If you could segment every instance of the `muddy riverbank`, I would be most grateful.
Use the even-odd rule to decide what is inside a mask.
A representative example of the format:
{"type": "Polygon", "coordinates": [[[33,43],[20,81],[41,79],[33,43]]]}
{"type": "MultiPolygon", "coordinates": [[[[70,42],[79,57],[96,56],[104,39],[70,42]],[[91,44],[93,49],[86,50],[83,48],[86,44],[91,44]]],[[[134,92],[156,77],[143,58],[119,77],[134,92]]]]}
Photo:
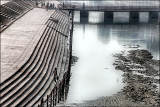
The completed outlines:
{"type": "Polygon", "coordinates": [[[95,100],[83,101],[85,102],[77,104],[73,104],[71,105],[82,106],[149,106],[147,107],[153,106],[157,106],[160,104],[159,81],[160,83],[159,74],[159,65],[160,61],[158,60],[153,59],[153,57],[151,53],[146,50],[141,49],[139,48],[140,46],[139,45],[129,46],[123,45],[125,46],[123,47],[128,49],[124,51],[122,51],[113,55],[116,59],[114,63],[112,64],[114,65],[116,70],[125,72],[124,73],[123,76],[123,81],[126,85],[125,86],[121,91],[116,94],[115,94],[112,96],[101,97],[95,100]]]}
{"type": "Polygon", "coordinates": [[[126,53],[129,53],[125,55],[125,51],[120,54],[116,54],[113,56],[117,58],[117,59],[114,64],[115,65],[115,69],[123,71],[124,73],[123,78],[124,76],[124,80],[123,82],[127,84],[122,91],[122,92],[125,96],[127,99],[131,99],[132,101],[133,102],[142,104],[148,106],[157,106],[160,104],[159,87],[159,81],[160,83],[159,74],[159,60],[154,60],[152,54],[146,50],[138,49],[134,49],[136,50],[131,50],[126,53]]]}

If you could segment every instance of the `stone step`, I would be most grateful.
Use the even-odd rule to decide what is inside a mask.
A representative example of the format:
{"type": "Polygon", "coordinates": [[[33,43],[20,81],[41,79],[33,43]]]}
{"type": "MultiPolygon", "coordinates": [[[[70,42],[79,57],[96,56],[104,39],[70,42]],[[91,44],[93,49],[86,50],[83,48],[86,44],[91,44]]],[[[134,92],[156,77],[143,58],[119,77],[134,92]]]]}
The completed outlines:
{"type": "Polygon", "coordinates": [[[55,86],[53,69],[56,67],[57,69],[57,74],[60,76],[59,81],[61,81],[67,65],[68,65],[68,60],[66,60],[68,56],[67,39],[66,37],[61,34],[67,34],[69,28],[68,24],[69,22],[63,15],[64,13],[57,11],[51,16],[53,17],[58,18],[60,23],[56,23],[52,21],[47,21],[46,25],[48,25],[58,30],[55,30],[47,26],[39,41],[36,47],[28,61],[24,64],[22,68],[17,71],[15,75],[14,75],[1,85],[2,86],[1,91],[2,92],[1,97],[1,106],[19,106],[17,105],[27,106],[27,105],[31,106],[39,102],[42,97],[42,95],[46,99],[45,95],[52,92],[51,87],[55,86]],[[60,24],[64,24],[63,26],[60,24]],[[58,33],[61,32],[63,33],[58,33]]]}
{"type": "MultiPolygon", "coordinates": [[[[55,57],[54,57],[50,59],[55,59],[55,57]]],[[[51,71],[53,70],[49,70],[47,71],[51,71]]],[[[26,104],[22,105],[22,106],[26,106],[24,105],[26,104]]],[[[34,98],[32,101],[33,103],[34,98]]],[[[59,58],[58,55],[57,57],[59,58]]],[[[40,96],[39,94],[38,96],[40,96]]],[[[61,44],[62,44],[62,43],[61,42],[61,44]]],[[[57,48],[57,47],[56,46],[56,48],[57,48]]],[[[53,66],[53,68],[54,68],[54,67],[53,66]]],[[[46,82],[46,84],[47,84],[47,83],[46,82]]],[[[46,86],[45,87],[46,89],[46,86]]],[[[42,89],[42,91],[43,91],[43,90],[42,89]]],[[[33,98],[33,97],[32,96],[32,98],[33,98]]]]}
{"type": "Polygon", "coordinates": [[[12,1],[10,2],[5,3],[7,4],[2,4],[12,9],[21,13],[25,12],[26,10],[26,9],[19,6],[13,2],[12,1]]]}
{"type": "Polygon", "coordinates": [[[23,1],[19,0],[12,0],[15,2],[19,5],[25,7],[23,8],[30,9],[34,7],[28,4],[23,1]]]}
{"type": "Polygon", "coordinates": [[[16,13],[16,12],[4,7],[3,5],[0,5],[1,12],[7,14],[7,15],[12,17],[15,18],[20,14],[18,13],[16,13]]]}
{"type": "MultiPolygon", "coordinates": [[[[32,55],[30,57],[28,61],[26,62],[27,64],[23,66],[20,70],[24,69],[28,69],[26,68],[30,69],[28,67],[31,65],[29,64],[35,63],[33,62],[37,60],[34,58],[38,58],[41,56],[39,56],[42,50],[42,49],[38,47],[42,47],[42,43],[46,40],[45,36],[47,32],[48,34],[49,28],[46,28],[43,33],[38,43],[35,48],[35,50],[34,50],[32,55]],[[36,56],[38,57],[35,57],[36,56]]],[[[13,77],[9,78],[10,79],[5,82],[1,83],[1,92],[4,91],[2,90],[8,88],[9,85],[13,85],[14,82],[20,78],[22,78],[24,76],[23,73],[24,72],[17,71],[15,74],[14,76],[13,74],[14,78],[13,77]]],[[[25,71],[24,73],[26,73],[25,71]]]]}
{"type": "MultiPolygon", "coordinates": [[[[54,86],[55,88],[55,84],[56,83],[52,82],[49,89],[46,89],[49,91],[47,91],[43,94],[43,98],[46,100],[47,99],[47,95],[49,95],[53,89],[54,86]]],[[[63,56],[61,56],[61,61],[59,61],[59,67],[61,66],[61,67],[62,68],[60,69],[59,70],[58,72],[60,73],[60,70],[63,69],[63,67],[62,69],[63,65],[62,67],[61,65],[63,64],[62,59],[64,58],[67,51],[66,45],[67,47],[66,39],[64,45],[66,46],[64,47],[65,51],[63,54],[63,56]]],[[[37,106],[38,106],[38,105],[40,102],[41,101],[37,102],[33,105],[37,106]]],[[[64,27],[62,31],[64,31],[65,27],[64,27]]],[[[63,71],[64,71],[65,70],[63,70],[63,71]]],[[[59,75],[60,75],[60,74],[59,74],[59,75]]]]}
{"type": "Polygon", "coordinates": [[[12,20],[16,19],[14,18],[13,17],[6,14],[2,12],[0,12],[1,15],[8,18],[12,20]]]}
{"type": "MultiPolygon", "coordinates": [[[[39,76],[42,73],[39,71],[39,72],[36,72],[37,70],[39,70],[39,67],[41,67],[43,63],[42,63],[43,60],[38,58],[37,61],[38,62],[38,65],[36,66],[36,68],[34,66],[33,69],[31,69],[29,70],[27,69],[27,72],[32,72],[32,75],[26,77],[26,78],[23,79],[23,81],[21,81],[18,83],[18,87],[17,88],[16,89],[14,89],[14,91],[13,91],[13,88],[9,90],[8,92],[10,92],[9,96],[10,95],[10,97],[7,96],[5,96],[5,98],[3,96],[2,99],[1,99],[2,105],[4,102],[3,101],[5,101],[6,103],[10,104],[10,102],[13,102],[13,101],[11,101],[11,100],[16,99],[17,101],[18,97],[17,98],[15,97],[15,94],[12,94],[17,92],[19,92],[19,93],[16,94],[16,96],[18,96],[18,94],[22,94],[20,92],[24,92],[20,90],[27,90],[29,88],[25,86],[30,84],[29,83],[31,81],[30,79],[34,79],[32,81],[35,80],[37,76],[39,76]],[[11,100],[8,101],[7,99],[11,99],[11,100]],[[29,77],[28,79],[27,77],[29,77]],[[5,98],[7,98],[6,100],[5,98]],[[14,96],[14,98],[13,97],[14,96]],[[25,87],[25,88],[24,88],[25,87]],[[17,88],[18,88],[18,89],[17,88]],[[11,91],[12,90],[12,91],[11,91]],[[12,98],[12,99],[11,98],[12,98]]],[[[49,41],[48,42],[46,41],[46,45],[45,44],[43,49],[44,52],[40,52],[40,53],[43,53],[41,54],[41,58],[46,59],[45,55],[46,56],[46,53],[44,53],[44,52],[49,52],[47,50],[49,45],[49,41]]],[[[51,40],[51,37],[49,36],[48,39],[51,40]]],[[[17,84],[14,84],[17,85],[17,84]]],[[[50,30],[51,31],[51,30],[50,30]]],[[[34,63],[33,63],[34,64],[34,63]]],[[[12,85],[13,86],[13,85],[12,85]]],[[[15,86],[14,86],[15,87],[15,86]]]]}

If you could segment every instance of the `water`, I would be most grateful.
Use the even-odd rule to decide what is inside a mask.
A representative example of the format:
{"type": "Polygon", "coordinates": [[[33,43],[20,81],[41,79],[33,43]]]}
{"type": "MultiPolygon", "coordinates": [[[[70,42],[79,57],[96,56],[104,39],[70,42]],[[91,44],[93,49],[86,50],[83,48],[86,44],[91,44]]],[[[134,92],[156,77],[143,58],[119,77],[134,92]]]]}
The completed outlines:
{"type": "MultiPolygon", "coordinates": [[[[154,59],[159,59],[159,25],[149,24],[139,24],[135,25],[129,24],[123,24],[124,22],[126,17],[122,17],[122,19],[118,18],[120,16],[115,16],[114,21],[123,22],[123,23],[119,24],[95,24],[93,23],[101,22],[104,18],[100,16],[104,13],[93,12],[89,14],[89,21],[92,24],[74,24],[73,45],[73,56],[77,56],[79,58],[77,62],[72,66],[71,71],[72,75],[71,77],[69,90],[68,97],[66,102],[67,104],[76,103],[80,103],[87,100],[93,100],[103,96],[111,96],[115,94],[121,90],[125,85],[122,81],[123,77],[122,76],[123,72],[116,70],[114,66],[112,65],[115,59],[112,55],[128,49],[123,47],[123,45],[140,45],[140,49],[146,49],[152,53],[154,59]]],[[[75,13],[75,22],[80,20],[79,18],[79,14],[75,13]]],[[[146,18],[142,13],[141,17],[142,21],[146,20],[146,18]]],[[[122,13],[125,14],[127,13],[122,13]]]]}
{"type": "Polygon", "coordinates": [[[85,27],[85,33],[83,30],[83,25],[75,25],[75,29],[73,43],[73,55],[77,56],[79,59],[77,63],[72,67],[72,77],[70,83],[71,84],[68,96],[68,103],[79,102],[83,100],[87,100],[96,98],[105,95],[112,95],[116,92],[123,88],[122,79],[121,74],[122,76],[122,72],[117,72],[112,65],[113,61],[114,61],[112,57],[111,57],[113,52],[118,52],[121,50],[121,46],[115,41],[108,41],[108,44],[106,44],[100,40],[101,39],[97,36],[99,31],[98,32],[97,26],[87,25],[85,27]],[[114,48],[111,48],[112,45],[114,45],[114,48]]]}

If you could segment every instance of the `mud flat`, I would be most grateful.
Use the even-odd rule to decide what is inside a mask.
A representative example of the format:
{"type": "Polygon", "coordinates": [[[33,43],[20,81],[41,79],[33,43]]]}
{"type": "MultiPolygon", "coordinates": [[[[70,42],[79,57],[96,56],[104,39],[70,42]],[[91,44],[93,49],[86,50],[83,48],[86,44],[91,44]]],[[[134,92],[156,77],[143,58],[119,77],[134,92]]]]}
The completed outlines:
{"type": "Polygon", "coordinates": [[[130,50],[127,55],[121,54],[116,54],[113,56],[118,58],[117,59],[115,63],[114,62],[115,67],[117,70],[121,70],[124,72],[125,72],[123,76],[124,76],[124,82],[127,84],[122,91],[126,98],[130,99],[134,102],[139,103],[150,106],[157,106],[160,104],[159,87],[159,81],[160,83],[159,74],[159,60],[154,60],[152,54],[146,50],[138,49],[134,49],[136,50],[130,50]]]}
{"type": "Polygon", "coordinates": [[[155,60],[150,52],[146,51],[148,50],[139,49],[139,45],[136,46],[127,46],[128,49],[125,51],[120,52],[122,53],[117,53],[112,56],[116,58],[116,59],[114,63],[112,64],[114,65],[116,70],[122,71],[124,72],[123,77],[123,81],[126,85],[121,91],[116,94],[112,96],[102,97],[95,100],[84,101],[83,103],[78,104],[74,104],[72,105],[81,106],[141,106],[139,107],[146,106],[150,107],[153,106],[159,106],[160,104],[159,81],[160,83],[159,72],[159,66],[160,60],[155,60]]]}

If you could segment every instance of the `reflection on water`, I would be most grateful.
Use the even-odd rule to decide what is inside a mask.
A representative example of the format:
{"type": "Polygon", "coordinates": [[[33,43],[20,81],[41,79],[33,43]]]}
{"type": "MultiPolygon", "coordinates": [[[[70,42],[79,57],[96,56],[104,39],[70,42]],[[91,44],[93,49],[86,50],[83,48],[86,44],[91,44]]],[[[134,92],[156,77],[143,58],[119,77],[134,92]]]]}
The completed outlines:
{"type": "Polygon", "coordinates": [[[95,27],[93,29],[97,28],[99,30],[98,35],[98,39],[104,43],[104,44],[108,42],[113,39],[114,40],[116,40],[119,44],[124,45],[128,44],[135,45],[140,45],[142,49],[146,49],[151,52],[154,57],[154,59],[159,59],[159,27],[158,25],[95,25],[91,25],[95,27]],[[97,27],[95,26],[99,26],[97,27]]]}
{"type": "MultiPolygon", "coordinates": [[[[132,45],[140,45],[142,49],[146,49],[150,51],[153,55],[155,59],[159,59],[159,26],[157,25],[106,25],[76,24],[74,25],[73,48],[73,55],[78,57],[80,59],[74,65],[71,69],[72,74],[71,78],[69,91],[67,101],[66,103],[78,103],[83,101],[84,100],[89,100],[104,96],[111,96],[121,90],[125,85],[122,81],[122,76],[123,72],[115,70],[114,66],[112,65],[115,59],[112,56],[112,54],[125,50],[122,46],[127,44],[132,45]]],[[[94,20],[98,20],[100,19],[96,19],[94,20]]]]}
{"type": "Polygon", "coordinates": [[[98,39],[98,29],[94,26],[86,25],[85,28],[81,25],[75,25],[75,30],[73,40],[73,55],[79,57],[79,59],[76,63],[72,68],[72,75],[70,83],[71,84],[68,96],[67,102],[70,103],[80,102],[83,100],[87,100],[92,99],[103,96],[104,95],[112,95],[118,91],[122,88],[123,88],[122,79],[121,74],[122,76],[122,72],[120,72],[116,71],[112,65],[113,61],[114,61],[112,57],[111,57],[113,52],[119,52],[122,48],[118,43],[117,41],[113,40],[110,41],[107,45],[102,42],[98,39]]]}

